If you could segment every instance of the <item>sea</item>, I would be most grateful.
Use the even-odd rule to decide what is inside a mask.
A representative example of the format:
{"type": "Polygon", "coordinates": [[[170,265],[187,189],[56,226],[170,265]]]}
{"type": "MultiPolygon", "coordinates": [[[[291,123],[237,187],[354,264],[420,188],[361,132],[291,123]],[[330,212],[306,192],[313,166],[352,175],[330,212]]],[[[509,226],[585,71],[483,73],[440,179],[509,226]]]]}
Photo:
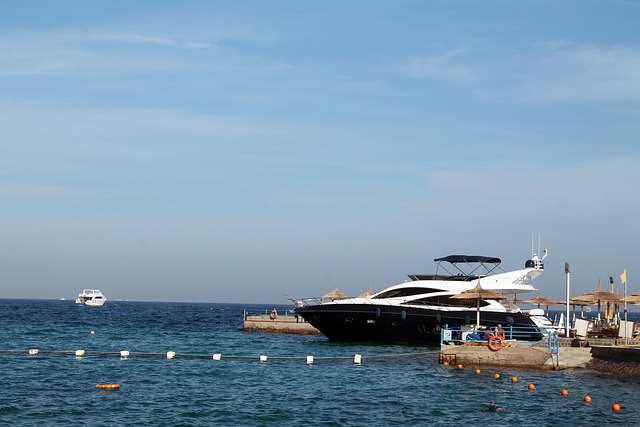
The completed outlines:
{"type": "Polygon", "coordinates": [[[447,426],[486,425],[499,426],[640,425],[640,382],[584,369],[555,371],[471,366],[457,367],[438,364],[438,346],[330,342],[321,335],[291,335],[242,331],[244,310],[268,313],[273,307],[284,313],[290,306],[189,303],[108,301],[104,307],[77,307],[73,301],[0,299],[0,426],[109,426],[118,425],[181,426],[447,426]],[[97,384],[120,384],[120,389],[98,389],[97,384]],[[487,412],[492,401],[500,410],[487,412]],[[616,402],[622,408],[616,412],[611,409],[616,402]],[[76,356],[77,350],[84,350],[84,356],[76,356]],[[591,404],[585,403],[585,396],[591,396],[591,404]],[[129,351],[129,357],[122,357],[122,351],[129,351]]]}

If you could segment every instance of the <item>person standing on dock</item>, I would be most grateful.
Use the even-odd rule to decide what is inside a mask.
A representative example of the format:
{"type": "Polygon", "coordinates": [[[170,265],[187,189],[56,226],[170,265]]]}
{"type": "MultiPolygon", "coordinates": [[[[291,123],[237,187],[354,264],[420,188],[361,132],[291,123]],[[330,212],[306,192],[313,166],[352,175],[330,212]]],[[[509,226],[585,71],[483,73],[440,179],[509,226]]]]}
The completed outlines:
{"type": "Polygon", "coordinates": [[[504,340],[506,336],[505,331],[502,326],[501,324],[498,324],[494,334],[503,340],[504,340]]]}

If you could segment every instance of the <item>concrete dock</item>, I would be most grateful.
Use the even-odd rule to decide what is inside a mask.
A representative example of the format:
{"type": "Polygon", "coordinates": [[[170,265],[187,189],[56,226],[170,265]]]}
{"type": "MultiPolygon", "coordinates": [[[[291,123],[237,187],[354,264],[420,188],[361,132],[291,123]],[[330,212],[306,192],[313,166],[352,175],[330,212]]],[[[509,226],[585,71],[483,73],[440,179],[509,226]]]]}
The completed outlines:
{"type": "Polygon", "coordinates": [[[505,347],[498,351],[492,351],[486,346],[472,346],[462,345],[444,349],[440,352],[439,359],[440,363],[448,362],[449,364],[480,365],[537,368],[550,370],[582,367],[586,367],[591,360],[591,348],[562,347],[557,355],[553,354],[548,348],[543,346],[514,347],[505,347]]]}
{"type": "Polygon", "coordinates": [[[554,370],[576,368],[586,368],[628,377],[640,378],[640,344],[632,341],[630,345],[621,345],[612,340],[604,340],[600,343],[595,340],[583,346],[560,345],[556,352],[550,350],[547,343],[539,343],[532,345],[522,345],[518,343],[513,343],[506,345],[498,351],[493,351],[486,345],[458,345],[444,346],[439,354],[439,362],[455,365],[460,364],[473,366],[478,365],[531,368],[547,370],[554,370]]]}
{"type": "Polygon", "coordinates": [[[299,317],[297,318],[293,316],[279,316],[272,320],[269,315],[248,315],[245,316],[243,328],[246,331],[253,331],[295,334],[310,335],[319,334],[320,332],[310,324],[299,317]]]}

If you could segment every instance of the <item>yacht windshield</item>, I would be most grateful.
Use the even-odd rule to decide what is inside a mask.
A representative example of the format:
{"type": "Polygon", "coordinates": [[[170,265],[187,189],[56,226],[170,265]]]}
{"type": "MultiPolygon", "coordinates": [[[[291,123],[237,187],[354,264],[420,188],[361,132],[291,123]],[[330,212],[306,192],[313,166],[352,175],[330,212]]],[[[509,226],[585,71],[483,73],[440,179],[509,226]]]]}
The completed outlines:
{"type": "MultiPolygon", "coordinates": [[[[477,307],[477,300],[454,299],[447,295],[443,295],[439,296],[432,296],[410,301],[405,304],[418,304],[431,305],[451,307],[477,307]]],[[[481,299],[480,303],[480,307],[483,307],[489,305],[489,303],[481,299]]]]}
{"type": "Polygon", "coordinates": [[[391,290],[384,292],[374,297],[374,299],[383,298],[388,298],[405,297],[436,292],[442,292],[439,290],[429,288],[415,287],[405,287],[391,290]]]}

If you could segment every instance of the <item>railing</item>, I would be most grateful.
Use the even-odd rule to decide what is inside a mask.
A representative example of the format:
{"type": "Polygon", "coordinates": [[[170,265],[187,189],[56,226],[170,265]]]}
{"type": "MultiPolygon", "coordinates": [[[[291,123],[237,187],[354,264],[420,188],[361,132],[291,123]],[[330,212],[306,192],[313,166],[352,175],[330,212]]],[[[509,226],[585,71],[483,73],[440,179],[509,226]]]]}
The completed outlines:
{"type": "MultiPolygon", "coordinates": [[[[490,336],[495,335],[495,330],[491,329],[471,329],[453,328],[446,325],[441,329],[441,350],[445,345],[458,344],[462,344],[468,342],[473,342],[488,343],[490,336]]],[[[554,335],[557,346],[557,335],[553,332],[542,331],[536,327],[521,327],[507,326],[504,330],[506,340],[539,341],[543,340],[546,335],[554,335]]]]}
{"type": "Polygon", "coordinates": [[[559,366],[559,342],[557,334],[555,331],[550,331],[548,334],[548,339],[549,349],[551,356],[552,364],[555,355],[555,367],[559,366]]]}
{"type": "Polygon", "coordinates": [[[316,298],[292,299],[292,300],[296,308],[301,308],[307,306],[309,306],[318,305],[322,303],[320,296],[316,298]]]}

